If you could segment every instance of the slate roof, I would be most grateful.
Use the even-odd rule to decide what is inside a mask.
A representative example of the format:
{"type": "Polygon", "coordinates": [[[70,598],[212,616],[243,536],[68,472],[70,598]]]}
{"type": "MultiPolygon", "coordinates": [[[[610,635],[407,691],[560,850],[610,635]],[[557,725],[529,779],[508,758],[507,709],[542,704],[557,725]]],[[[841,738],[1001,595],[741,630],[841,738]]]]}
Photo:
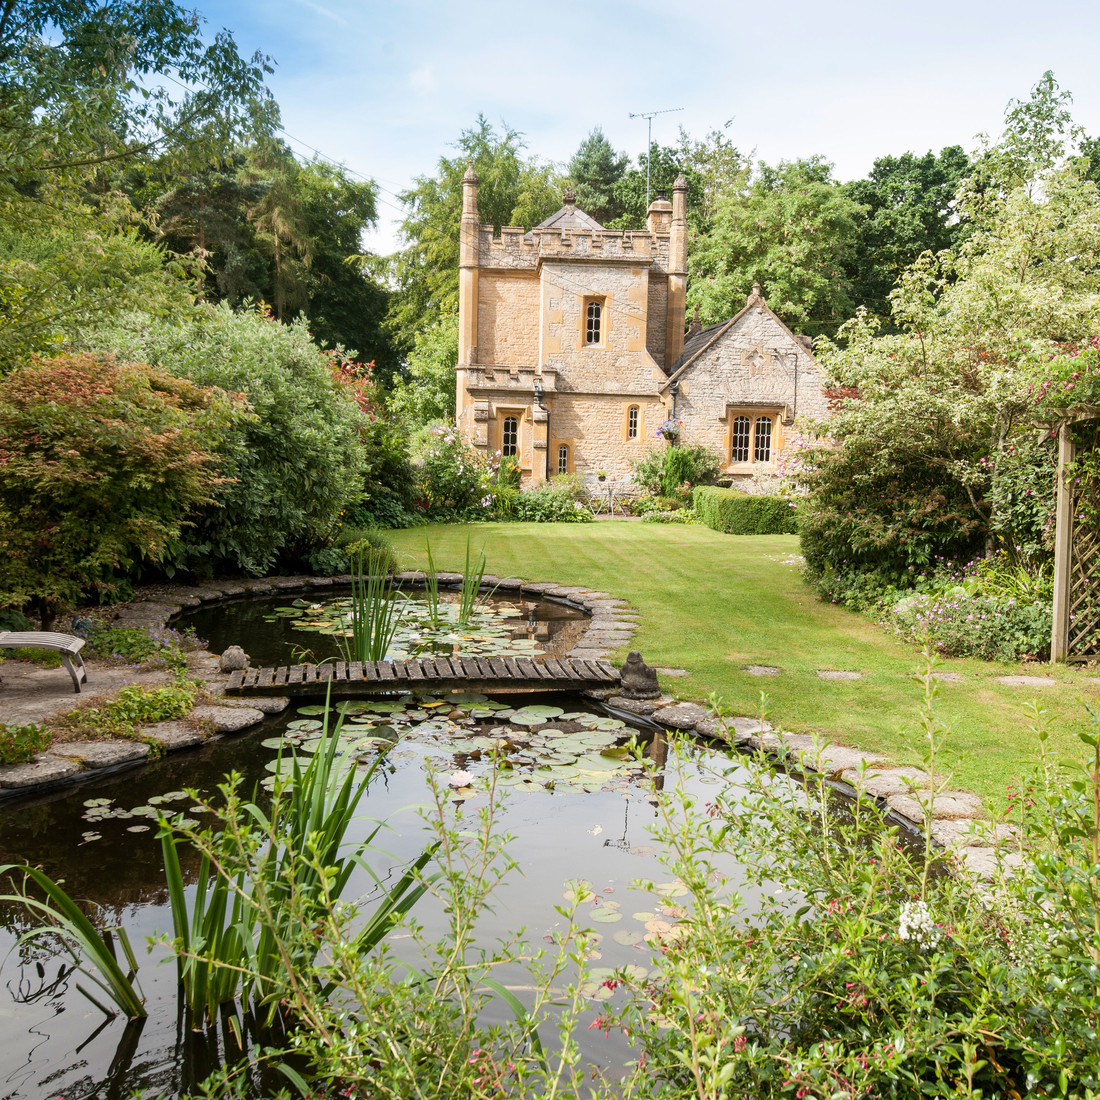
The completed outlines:
{"type": "Polygon", "coordinates": [[[730,319],[712,325],[699,331],[685,342],[682,353],[678,360],[673,364],[668,373],[672,373],[681,365],[702,349],[719,330],[730,324],[730,319]]]}
{"type": "Polygon", "coordinates": [[[564,206],[548,218],[533,228],[532,232],[543,229],[592,230],[604,230],[603,226],[590,216],[569,203],[564,206]]]}

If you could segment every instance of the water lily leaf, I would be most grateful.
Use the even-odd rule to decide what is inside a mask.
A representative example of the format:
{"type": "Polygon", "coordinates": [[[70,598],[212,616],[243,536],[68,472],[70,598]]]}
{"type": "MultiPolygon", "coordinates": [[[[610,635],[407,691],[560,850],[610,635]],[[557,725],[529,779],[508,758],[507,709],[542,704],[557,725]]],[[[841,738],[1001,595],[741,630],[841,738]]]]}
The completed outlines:
{"type": "Polygon", "coordinates": [[[298,708],[297,713],[303,715],[322,715],[326,713],[326,707],[323,705],[309,705],[298,708]]]}
{"type": "Polygon", "coordinates": [[[630,979],[636,981],[642,981],[648,976],[649,972],[647,968],[634,964],[630,964],[619,969],[630,979]]]}
{"type": "Polygon", "coordinates": [[[593,907],[589,915],[592,920],[602,923],[614,923],[623,920],[623,914],[616,910],[603,905],[593,907]]]}
{"type": "Polygon", "coordinates": [[[664,897],[682,897],[689,893],[688,887],[681,880],[675,880],[671,882],[660,884],[655,887],[655,892],[664,897]]]}
{"type": "Polygon", "coordinates": [[[145,825],[134,825],[127,827],[127,831],[133,833],[138,833],[150,831],[151,826],[145,825]]]}
{"type": "Polygon", "coordinates": [[[627,930],[617,930],[613,935],[613,939],[618,943],[624,946],[633,946],[642,942],[643,938],[643,934],[639,932],[627,930]]]}
{"type": "Polygon", "coordinates": [[[656,913],[646,912],[636,912],[632,914],[633,919],[637,920],[643,923],[658,919],[656,913]]]}

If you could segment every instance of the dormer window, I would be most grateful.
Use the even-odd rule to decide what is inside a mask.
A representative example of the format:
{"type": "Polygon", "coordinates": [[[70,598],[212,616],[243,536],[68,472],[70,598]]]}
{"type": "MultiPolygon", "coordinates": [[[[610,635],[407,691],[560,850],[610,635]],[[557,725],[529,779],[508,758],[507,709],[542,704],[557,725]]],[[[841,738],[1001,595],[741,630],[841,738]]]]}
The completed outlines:
{"type": "Polygon", "coordinates": [[[602,302],[597,300],[588,300],[586,308],[586,345],[600,345],[602,341],[602,302]]]}

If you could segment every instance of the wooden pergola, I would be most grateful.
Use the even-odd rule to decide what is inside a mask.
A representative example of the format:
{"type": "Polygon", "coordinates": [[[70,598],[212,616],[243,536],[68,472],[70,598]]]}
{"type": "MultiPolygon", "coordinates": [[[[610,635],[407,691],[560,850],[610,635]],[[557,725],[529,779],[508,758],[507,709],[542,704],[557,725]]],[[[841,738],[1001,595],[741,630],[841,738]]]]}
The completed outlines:
{"type": "Polygon", "coordinates": [[[1090,600],[1094,583],[1100,583],[1100,530],[1081,528],[1077,522],[1077,488],[1075,480],[1068,476],[1068,469],[1075,459],[1077,450],[1073,437],[1073,427],[1082,422],[1100,419],[1100,406],[1078,405],[1062,411],[1057,421],[1058,441],[1058,464],[1056,484],[1056,525],[1051,662],[1092,660],[1100,656],[1100,643],[1094,640],[1100,637],[1100,600],[1090,600]]]}

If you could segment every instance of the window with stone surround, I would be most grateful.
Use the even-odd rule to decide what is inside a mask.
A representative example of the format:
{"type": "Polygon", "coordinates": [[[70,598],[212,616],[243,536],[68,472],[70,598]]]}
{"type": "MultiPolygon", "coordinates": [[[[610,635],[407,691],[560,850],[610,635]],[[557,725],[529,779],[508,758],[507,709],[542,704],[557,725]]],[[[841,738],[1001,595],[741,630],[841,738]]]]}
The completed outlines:
{"type": "Polygon", "coordinates": [[[729,462],[734,465],[745,464],[770,464],[774,461],[778,418],[780,410],[730,409],[728,413],[729,421],[729,462]]]}
{"type": "Polygon", "coordinates": [[[516,456],[518,452],[518,421],[516,417],[509,416],[503,419],[501,433],[501,450],[502,456],[516,456]]]}
{"type": "Polygon", "coordinates": [[[600,345],[602,341],[603,300],[589,299],[586,303],[585,320],[586,318],[585,343],[589,346],[600,345]]]}
{"type": "Polygon", "coordinates": [[[636,405],[632,405],[628,408],[627,419],[627,439],[634,440],[639,437],[640,425],[640,408],[636,405]]]}
{"type": "Polygon", "coordinates": [[[749,417],[742,415],[735,418],[732,425],[731,440],[731,450],[730,461],[735,462],[748,462],[750,453],[751,427],[751,421],[749,417]]]}
{"type": "Polygon", "coordinates": [[[557,470],[558,474],[568,474],[569,449],[567,445],[561,444],[558,449],[557,470]]]}
{"type": "Polygon", "coordinates": [[[773,422],[770,417],[761,416],[756,418],[754,437],[754,462],[769,462],[771,458],[771,442],[773,422]]]}

